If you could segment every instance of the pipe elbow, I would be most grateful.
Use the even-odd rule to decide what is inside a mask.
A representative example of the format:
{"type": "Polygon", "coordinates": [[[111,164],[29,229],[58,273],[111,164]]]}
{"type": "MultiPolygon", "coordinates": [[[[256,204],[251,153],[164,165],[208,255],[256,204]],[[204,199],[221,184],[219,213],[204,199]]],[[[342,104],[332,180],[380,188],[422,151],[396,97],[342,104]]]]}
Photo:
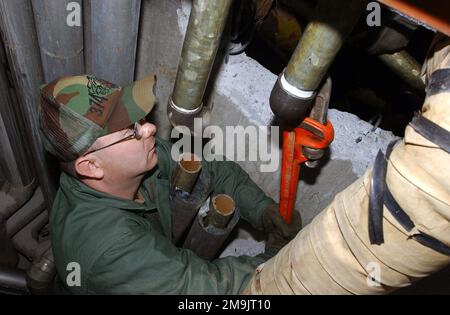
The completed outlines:
{"type": "Polygon", "coordinates": [[[284,77],[284,72],[278,78],[272,90],[270,97],[270,106],[273,113],[285,123],[292,126],[296,126],[304,119],[310,108],[315,96],[314,91],[302,91],[289,84],[284,77]]]}

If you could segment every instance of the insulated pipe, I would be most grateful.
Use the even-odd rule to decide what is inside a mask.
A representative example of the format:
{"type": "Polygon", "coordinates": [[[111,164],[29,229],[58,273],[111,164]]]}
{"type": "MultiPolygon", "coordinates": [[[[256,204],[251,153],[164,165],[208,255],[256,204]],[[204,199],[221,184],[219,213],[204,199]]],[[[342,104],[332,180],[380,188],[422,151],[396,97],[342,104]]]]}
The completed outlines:
{"type": "Polygon", "coordinates": [[[0,266],[4,266],[15,267],[18,262],[18,256],[10,238],[7,235],[6,224],[6,220],[2,214],[0,214],[0,266]]]}
{"type": "Polygon", "coordinates": [[[28,291],[26,279],[26,275],[24,271],[15,268],[11,268],[3,266],[0,266],[0,292],[9,293],[22,293],[26,294],[29,293],[28,291]]]}
{"type": "Polygon", "coordinates": [[[173,92],[167,107],[168,117],[173,126],[184,125],[193,128],[193,119],[200,115],[203,105],[202,101],[208,80],[220,42],[220,38],[224,28],[232,0],[213,1],[207,0],[194,0],[185,37],[173,92]]]}
{"type": "Polygon", "coordinates": [[[271,110],[284,121],[293,126],[297,125],[305,116],[310,106],[316,91],[339,50],[356,23],[364,7],[364,1],[358,0],[352,0],[343,2],[331,0],[319,0],[315,13],[305,30],[287,66],[276,82],[270,97],[271,110]]]}
{"type": "Polygon", "coordinates": [[[202,170],[201,164],[199,158],[195,155],[191,153],[186,153],[180,156],[180,160],[171,175],[170,182],[170,187],[169,204],[171,209],[172,223],[172,240],[174,244],[178,245],[190,227],[199,209],[205,201],[210,192],[211,180],[210,174],[206,169],[202,170]]]}
{"type": "MultiPolygon", "coordinates": [[[[373,175],[383,173],[369,169],[365,175],[336,196],[333,202],[324,210],[275,256],[258,268],[245,290],[245,294],[385,294],[409,285],[450,265],[450,183],[448,177],[450,173],[450,57],[450,49],[446,48],[447,58],[435,52],[433,59],[444,60],[439,70],[433,72],[427,88],[427,95],[422,111],[422,120],[415,119],[405,130],[405,139],[395,145],[387,160],[383,157],[376,159],[387,167],[378,182],[373,175]],[[382,233],[382,239],[375,242],[372,238],[375,219],[380,219],[378,226],[382,233]],[[381,196],[380,217],[373,215],[372,201],[378,201],[381,196]],[[378,195],[372,193],[381,185],[384,190],[378,195]],[[421,129],[417,121],[430,127],[421,129]]],[[[428,67],[434,63],[429,62],[428,67]]]]}
{"type": "Polygon", "coordinates": [[[385,64],[395,73],[410,86],[416,91],[420,93],[425,93],[425,86],[421,78],[421,66],[407,51],[401,50],[403,51],[396,52],[392,54],[382,54],[378,56],[381,61],[385,64]]]}
{"type": "Polygon", "coordinates": [[[132,83],[134,75],[137,41],[140,12],[141,0],[91,0],[83,2],[85,21],[84,25],[85,37],[85,59],[86,71],[104,79],[122,86],[132,83]]]}
{"type": "Polygon", "coordinates": [[[38,240],[39,233],[42,229],[49,222],[48,211],[43,211],[32,221],[12,237],[12,241],[17,251],[28,259],[33,261],[36,259],[51,246],[50,239],[43,240],[38,240]]]}
{"type": "MultiPolygon", "coordinates": [[[[2,149],[0,153],[0,166],[8,182],[14,187],[26,186],[32,183],[35,178],[34,170],[29,157],[30,153],[24,142],[23,133],[26,129],[23,122],[22,116],[18,110],[16,104],[9,94],[12,92],[8,79],[5,67],[6,60],[0,60],[0,145],[2,149]]],[[[3,46],[0,41],[0,48],[3,53],[3,46]]]]}
{"type": "Polygon", "coordinates": [[[19,211],[16,211],[13,215],[9,217],[6,225],[7,229],[7,235],[11,238],[28,224],[32,221],[38,216],[45,210],[45,204],[43,196],[40,188],[37,188],[35,193],[27,203],[21,207],[19,211]]]}
{"type": "Polygon", "coordinates": [[[215,201],[203,205],[200,209],[189,231],[183,244],[183,248],[189,249],[196,253],[196,255],[206,260],[211,260],[215,258],[233,229],[234,229],[238,222],[240,217],[239,210],[235,206],[234,200],[230,196],[224,195],[218,195],[219,199],[212,197],[215,201]],[[224,218],[217,219],[220,215],[217,210],[227,214],[224,218]],[[209,215],[211,211],[215,212],[213,215],[212,222],[207,222],[206,218],[212,219],[209,215]]]}
{"type": "Polygon", "coordinates": [[[27,1],[8,0],[0,1],[0,29],[12,75],[20,109],[23,114],[24,121],[26,125],[26,131],[31,149],[35,166],[41,187],[49,209],[52,204],[56,189],[47,165],[46,154],[39,134],[38,111],[40,98],[39,97],[39,86],[44,82],[43,78],[37,38],[35,28],[31,2],[27,1]]]}
{"type": "Polygon", "coordinates": [[[221,229],[225,229],[232,218],[235,211],[235,204],[232,198],[225,194],[218,194],[220,195],[213,196],[210,200],[209,211],[206,216],[204,220],[204,225],[207,226],[212,225],[217,228],[221,229]]]}
{"type": "Polygon", "coordinates": [[[84,73],[83,46],[83,29],[81,23],[81,0],[76,1],[70,0],[32,0],[33,10],[40,50],[45,82],[48,83],[60,77],[70,75],[76,75],[84,73]]]}
{"type": "Polygon", "coordinates": [[[201,170],[201,163],[198,157],[191,153],[188,153],[181,155],[180,160],[177,165],[172,176],[171,184],[175,189],[179,189],[184,191],[188,193],[191,193],[193,187],[201,170]]]}
{"type": "Polygon", "coordinates": [[[53,281],[56,275],[56,267],[53,255],[52,249],[50,246],[41,256],[34,260],[30,267],[27,271],[27,284],[33,294],[39,295],[51,293],[53,281]]]}

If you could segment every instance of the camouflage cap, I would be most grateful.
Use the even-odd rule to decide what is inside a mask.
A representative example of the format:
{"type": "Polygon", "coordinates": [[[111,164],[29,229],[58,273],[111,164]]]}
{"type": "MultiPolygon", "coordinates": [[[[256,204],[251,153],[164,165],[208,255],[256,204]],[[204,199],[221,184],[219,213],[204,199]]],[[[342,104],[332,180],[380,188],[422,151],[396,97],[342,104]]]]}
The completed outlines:
{"type": "Polygon", "coordinates": [[[87,151],[97,138],[124,129],[143,118],[151,111],[155,102],[154,89],[156,78],[152,75],[136,81],[131,85],[123,88],[114,84],[90,75],[80,75],[63,77],[41,87],[40,129],[44,146],[48,151],[63,161],[73,161],[87,151]]]}

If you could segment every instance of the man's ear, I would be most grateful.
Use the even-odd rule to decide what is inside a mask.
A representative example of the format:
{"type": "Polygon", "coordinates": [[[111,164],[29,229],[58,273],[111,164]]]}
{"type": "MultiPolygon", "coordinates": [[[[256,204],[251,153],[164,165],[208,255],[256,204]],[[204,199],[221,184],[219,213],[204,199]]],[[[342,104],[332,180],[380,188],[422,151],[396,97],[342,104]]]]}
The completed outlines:
{"type": "Polygon", "coordinates": [[[95,156],[96,155],[90,155],[90,156],[78,158],[75,162],[75,169],[77,174],[81,177],[93,179],[102,179],[104,176],[104,171],[98,160],[95,156]]]}

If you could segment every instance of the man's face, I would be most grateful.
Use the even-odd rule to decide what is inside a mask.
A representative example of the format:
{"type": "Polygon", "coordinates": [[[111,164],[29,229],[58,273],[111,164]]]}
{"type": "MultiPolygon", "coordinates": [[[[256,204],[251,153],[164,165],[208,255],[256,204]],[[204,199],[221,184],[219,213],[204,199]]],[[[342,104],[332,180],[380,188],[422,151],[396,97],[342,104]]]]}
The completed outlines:
{"type": "MultiPolygon", "coordinates": [[[[141,138],[139,139],[133,139],[118,143],[93,153],[97,156],[104,171],[104,180],[128,180],[143,174],[154,168],[157,163],[157,157],[155,143],[156,126],[147,122],[137,126],[137,130],[141,138]]],[[[96,142],[97,146],[102,147],[125,138],[133,133],[133,129],[125,129],[99,138],[96,142]]]]}

